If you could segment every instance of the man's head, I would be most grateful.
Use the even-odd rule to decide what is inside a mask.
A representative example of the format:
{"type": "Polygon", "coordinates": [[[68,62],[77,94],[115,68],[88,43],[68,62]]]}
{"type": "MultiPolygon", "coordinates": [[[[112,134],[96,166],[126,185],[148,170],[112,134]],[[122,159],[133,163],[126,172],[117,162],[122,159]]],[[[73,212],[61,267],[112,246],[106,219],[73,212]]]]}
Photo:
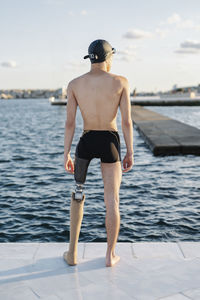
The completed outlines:
{"type": "Polygon", "coordinates": [[[113,49],[112,47],[107,41],[102,39],[99,39],[94,41],[89,45],[88,50],[88,55],[84,56],[84,59],[89,58],[90,58],[91,64],[101,63],[105,61],[108,66],[108,69],[110,69],[111,65],[112,57],[113,53],[117,52],[116,51],[114,47],[113,49]]]}

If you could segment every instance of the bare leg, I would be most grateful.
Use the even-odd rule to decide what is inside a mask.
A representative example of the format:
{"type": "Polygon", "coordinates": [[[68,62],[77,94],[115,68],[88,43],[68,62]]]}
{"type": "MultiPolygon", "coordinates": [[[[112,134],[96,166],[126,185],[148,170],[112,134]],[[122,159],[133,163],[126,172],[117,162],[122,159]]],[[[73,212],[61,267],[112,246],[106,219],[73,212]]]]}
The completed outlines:
{"type": "Polygon", "coordinates": [[[106,219],[107,241],[106,264],[107,267],[110,267],[116,264],[120,260],[119,256],[115,255],[115,248],[119,232],[120,224],[119,201],[119,191],[122,177],[121,162],[117,161],[119,162],[113,163],[101,163],[102,176],[104,184],[104,199],[106,207],[106,219]]]}

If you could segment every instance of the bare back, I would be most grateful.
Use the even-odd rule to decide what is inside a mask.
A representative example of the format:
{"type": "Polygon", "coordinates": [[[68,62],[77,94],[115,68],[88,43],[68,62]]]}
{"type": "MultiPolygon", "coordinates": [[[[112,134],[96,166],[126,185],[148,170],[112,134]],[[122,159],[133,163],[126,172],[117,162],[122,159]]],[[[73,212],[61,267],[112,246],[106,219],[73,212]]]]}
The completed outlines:
{"type": "Polygon", "coordinates": [[[90,72],[86,73],[81,76],[74,79],[73,82],[73,92],[81,112],[84,123],[84,130],[117,130],[116,118],[122,92],[123,88],[122,76],[120,76],[101,70],[97,72],[90,72]]]}

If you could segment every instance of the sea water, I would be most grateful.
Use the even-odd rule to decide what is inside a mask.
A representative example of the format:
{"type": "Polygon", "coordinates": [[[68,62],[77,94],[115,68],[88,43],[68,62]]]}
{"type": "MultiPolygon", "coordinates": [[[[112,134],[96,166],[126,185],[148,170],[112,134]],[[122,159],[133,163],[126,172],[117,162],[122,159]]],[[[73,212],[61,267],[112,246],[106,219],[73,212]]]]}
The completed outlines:
{"type": "MultiPolygon", "coordinates": [[[[65,171],[63,158],[64,148],[64,130],[66,115],[66,106],[52,106],[47,99],[16,99],[16,100],[0,100],[0,242],[68,242],[70,225],[70,205],[71,193],[74,188],[74,176],[65,171]]],[[[182,155],[158,157],[154,156],[134,126],[134,167],[128,172],[122,174],[122,180],[120,190],[120,230],[118,240],[122,242],[151,241],[199,241],[200,237],[200,157],[192,155],[182,155]]],[[[84,208],[84,214],[79,241],[90,242],[106,242],[105,209],[102,177],[101,176],[100,159],[94,158],[90,163],[84,188],[86,197],[84,208]]],[[[148,108],[194,126],[200,128],[200,107],[154,107],[148,108]]],[[[71,149],[71,155],[73,159],[76,145],[82,133],[83,124],[79,108],[77,108],[76,127],[71,149]]],[[[121,144],[122,160],[125,155],[126,149],[122,131],[120,110],[118,110],[117,123],[121,144]]]]}

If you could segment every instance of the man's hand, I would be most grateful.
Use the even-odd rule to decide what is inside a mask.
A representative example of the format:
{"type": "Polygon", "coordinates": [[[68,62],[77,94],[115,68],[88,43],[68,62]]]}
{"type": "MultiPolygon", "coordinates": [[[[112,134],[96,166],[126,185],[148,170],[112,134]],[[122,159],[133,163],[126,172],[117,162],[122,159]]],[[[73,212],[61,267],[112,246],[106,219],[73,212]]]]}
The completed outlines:
{"type": "Polygon", "coordinates": [[[122,169],[122,172],[127,172],[132,168],[133,164],[133,154],[129,155],[131,154],[126,154],[123,160],[123,168],[125,169],[122,169]]]}
{"type": "Polygon", "coordinates": [[[65,170],[69,173],[74,174],[74,162],[73,162],[71,157],[69,153],[68,155],[64,157],[64,164],[65,170]]]}

